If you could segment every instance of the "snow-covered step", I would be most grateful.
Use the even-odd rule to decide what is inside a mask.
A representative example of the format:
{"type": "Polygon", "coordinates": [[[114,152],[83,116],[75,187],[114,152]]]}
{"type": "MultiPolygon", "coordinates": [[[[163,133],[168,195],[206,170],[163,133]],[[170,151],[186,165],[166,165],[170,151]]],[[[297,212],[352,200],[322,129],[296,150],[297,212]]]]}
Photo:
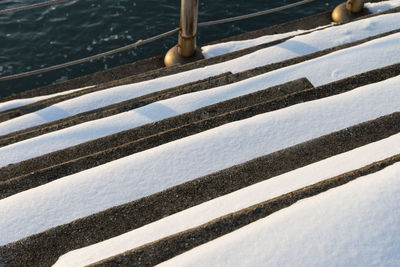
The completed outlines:
{"type": "Polygon", "coordinates": [[[147,196],[196,178],[299,143],[369,120],[398,111],[400,93],[397,89],[400,82],[400,76],[378,83],[361,87],[345,93],[288,107],[244,120],[231,123],[134,154],[57,180],[39,187],[12,196],[0,201],[0,209],[9,214],[19,222],[10,225],[0,219],[0,229],[7,232],[8,238],[33,234],[54,226],[127,202],[147,196]],[[31,220],[33,215],[37,221],[43,218],[42,222],[21,230],[20,226],[31,220]],[[70,206],[63,205],[66,200],[70,206]]]}
{"type": "Polygon", "coordinates": [[[155,79],[148,81],[127,85],[115,87],[111,89],[84,95],[76,98],[61,102],[50,107],[4,122],[0,124],[0,132],[2,135],[63,118],[123,101],[129,99],[157,91],[183,84],[203,79],[227,72],[236,73],[268,64],[312,53],[346,43],[366,38],[377,34],[399,29],[399,13],[394,13],[370,18],[328,28],[303,35],[295,37],[278,45],[259,50],[248,55],[218,64],[211,65],[206,68],[201,68],[155,79]]]}
{"type": "MultiPolygon", "coordinates": [[[[286,100],[281,98],[303,90],[313,88],[307,79],[302,79],[291,82],[219,103],[188,113],[163,120],[155,124],[149,124],[79,145],[28,160],[16,163],[0,169],[0,181],[13,180],[6,183],[0,183],[0,199],[13,192],[21,191],[61,177],[87,169],[169,142],[235,121],[241,120],[279,108],[275,102],[285,105],[293,104],[294,100],[286,100]],[[10,191],[10,186],[15,189],[10,191]]],[[[297,101],[305,102],[306,98],[297,101]]]]}
{"type": "MultiPolygon", "coordinates": [[[[85,207],[70,213],[59,206],[51,221],[47,215],[46,220],[40,227],[46,227],[54,223],[59,224],[61,219],[68,218],[72,220],[80,216],[86,216],[93,212],[139,198],[198,177],[251,159],[299,143],[303,142],[340,129],[398,111],[400,92],[398,88],[400,81],[400,75],[382,82],[361,87],[348,92],[262,114],[248,119],[226,124],[222,126],[140,152],[124,158],[66,177],[45,185],[16,195],[0,201],[0,206],[13,213],[23,209],[19,223],[24,223],[32,213],[27,213],[25,199],[30,198],[29,204],[37,202],[36,213],[47,213],[44,203],[48,200],[55,203],[59,203],[60,199],[67,199],[71,202],[75,202],[78,195],[88,199],[80,203],[75,203],[77,208],[84,203],[85,207]],[[96,197],[98,190],[103,192],[104,196],[101,200],[96,197]],[[60,193],[57,188],[63,187],[60,193]],[[46,190],[46,194],[42,194],[42,190],[46,190]],[[91,180],[97,181],[94,185],[91,180]],[[64,215],[57,216],[58,212],[64,215]],[[46,195],[44,199],[39,196],[46,195]],[[68,184],[66,189],[64,183],[68,184]]],[[[22,230],[18,234],[25,234],[22,230]]]]}
{"type": "Polygon", "coordinates": [[[52,181],[61,177],[75,173],[137,152],[193,134],[237,120],[244,119],[261,113],[270,111],[296,104],[321,98],[345,92],[364,85],[381,81],[400,74],[400,63],[391,66],[358,75],[310,90],[300,92],[290,96],[270,101],[271,97],[280,97],[287,93],[291,93],[312,87],[305,79],[261,91],[213,105],[188,113],[160,121],[155,124],[150,124],[99,139],[76,146],[24,161],[0,169],[1,181],[12,180],[7,182],[0,182],[0,198],[52,181]]]}
{"type": "Polygon", "coordinates": [[[209,224],[182,233],[90,266],[151,266],[162,263],[158,266],[253,266],[269,265],[274,266],[320,266],[324,265],[341,266],[369,266],[373,263],[384,266],[395,266],[399,264],[400,220],[399,214],[400,202],[400,155],[366,167],[291,193],[220,219],[209,224]],[[163,262],[174,256],[178,257],[163,262]],[[202,246],[197,246],[211,240],[202,246]]]}
{"type": "MultiPolygon", "coordinates": [[[[0,122],[6,121],[18,117],[46,108],[61,102],[94,92],[105,90],[111,87],[115,86],[116,82],[109,82],[109,83],[85,88],[72,90],[69,92],[53,94],[55,96],[48,96],[35,97],[31,99],[21,99],[13,100],[0,104],[0,109],[3,105],[4,108],[21,103],[28,103],[27,105],[23,105],[0,113],[0,122]],[[34,101],[35,99],[39,99],[39,101],[34,101]]],[[[123,102],[107,106],[111,115],[134,108],[135,106],[131,107],[133,101],[123,101],[123,102]],[[116,112],[119,108],[122,111],[116,112]]],[[[127,81],[123,84],[127,84],[135,82],[139,82],[143,79],[144,81],[149,80],[155,77],[153,73],[146,75],[146,79],[136,76],[130,78],[129,82],[127,81]]],[[[189,83],[187,87],[191,86],[195,87],[196,85],[201,84],[208,80],[221,78],[227,75],[223,73],[214,77],[189,83]]],[[[179,88],[183,91],[182,85],[160,92],[160,99],[163,99],[163,95],[166,95],[168,91],[173,92],[178,95],[177,89],[179,88]]],[[[94,118],[100,118],[108,115],[106,114],[101,114],[98,109],[91,111],[98,116],[94,118]]],[[[140,98],[153,98],[157,95],[154,93],[138,97],[137,101],[140,101],[140,98]]],[[[87,116],[87,112],[81,115],[87,116]]],[[[145,106],[145,101],[141,104],[145,106]]],[[[104,112],[103,109],[99,110],[104,112]]]]}
{"type": "Polygon", "coordinates": [[[117,254],[120,249],[127,245],[137,242],[151,242],[153,238],[159,239],[171,234],[181,227],[193,227],[190,222],[200,220],[199,225],[207,222],[215,216],[220,216],[261,202],[265,199],[273,198],[280,195],[317,182],[386,158],[397,153],[399,134],[366,146],[357,148],[389,133],[385,133],[384,129],[390,129],[400,121],[400,113],[346,129],[320,138],[250,162],[190,183],[179,188],[165,191],[155,196],[158,200],[148,198],[81,219],[68,225],[60,226],[24,240],[0,248],[0,252],[10,262],[22,264],[39,262],[45,265],[54,263],[60,255],[72,249],[87,245],[91,242],[97,242],[102,241],[101,237],[108,238],[121,234],[146,224],[150,214],[160,219],[166,216],[220,196],[214,188],[218,187],[225,194],[236,190],[239,183],[245,186],[255,184],[238,194],[242,197],[235,197],[236,192],[212,201],[220,208],[216,209],[210,208],[210,204],[205,203],[199,206],[166,218],[160,221],[138,229],[138,233],[132,232],[138,238],[126,237],[132,243],[116,239],[117,245],[111,240],[110,252],[106,246],[99,245],[106,250],[95,253],[99,246],[94,246],[94,250],[84,251],[66,257],[60,262],[70,266],[82,266],[76,263],[84,262],[95,257],[105,257],[117,254]],[[182,200],[190,200],[194,203],[188,207],[182,200]],[[184,192],[188,185],[193,187],[189,192],[184,192]],[[201,216],[194,216],[196,208],[201,216]],[[172,216],[178,216],[177,221],[171,220],[172,216]],[[254,183],[263,181],[263,185],[254,183]],[[179,218],[180,214],[187,217],[179,218]],[[335,156],[336,153],[346,153],[335,156]],[[164,221],[170,226],[163,225],[164,221]]]}
{"type": "Polygon", "coordinates": [[[46,99],[56,97],[62,95],[68,94],[76,91],[77,90],[83,90],[89,88],[87,87],[83,87],[85,88],[74,89],[48,95],[31,97],[32,98],[26,98],[16,99],[8,101],[0,102],[0,114],[6,111],[12,110],[21,107],[29,105],[33,103],[36,103],[46,99]]]}
{"type": "MultiPolygon", "coordinates": [[[[26,234],[29,230],[33,234],[60,224],[60,220],[67,222],[74,216],[82,217],[84,211],[88,215],[107,208],[108,203],[113,206],[128,202],[128,198],[147,201],[151,199],[139,197],[148,194],[149,190],[155,193],[167,188],[213,172],[253,158],[259,155],[267,154],[315,137],[373,118],[390,110],[392,100],[396,111],[397,106],[395,81],[399,78],[393,78],[383,82],[366,86],[346,93],[294,106],[221,127],[149,150],[80,173],[10,197],[0,201],[1,211],[14,219],[11,225],[9,220],[1,222],[0,230],[7,232],[1,237],[20,239],[16,235],[26,234]],[[161,176],[155,180],[152,177],[160,164],[164,164],[167,169],[160,169],[161,176]],[[115,186],[119,187],[111,195],[107,191],[111,192],[115,186]],[[94,204],[95,211],[90,207],[93,200],[94,204]],[[168,160],[173,160],[175,164],[170,164],[168,160]],[[107,185],[103,185],[102,180],[106,181],[107,185]],[[145,157],[145,161],[141,160],[140,157],[145,157]],[[131,198],[132,193],[137,197],[131,198]],[[238,149],[237,153],[231,149],[238,149]],[[122,196],[123,200],[116,200],[122,196]],[[150,158],[156,157],[157,161],[150,158]],[[196,146],[196,140],[200,141],[196,146]],[[91,177],[96,180],[93,183],[91,177]],[[68,196],[71,192],[74,196],[68,196]]],[[[383,129],[380,134],[385,134],[397,124],[392,122],[383,129]]],[[[157,208],[144,205],[143,209],[157,212],[157,208]]],[[[163,199],[162,210],[166,209],[166,203],[163,199]]],[[[205,191],[207,199],[212,192],[205,191]]],[[[200,190],[196,183],[195,191],[200,190]]],[[[126,209],[123,216],[128,216],[126,209]]],[[[211,185],[214,189],[218,183],[211,185]]],[[[335,141],[334,148],[339,145],[335,141]]],[[[178,199],[182,206],[182,199],[178,199]]],[[[172,203],[172,198],[167,202],[172,203]]],[[[136,215],[134,221],[138,220],[136,215]]]]}
{"type": "Polygon", "coordinates": [[[99,119],[117,114],[129,110],[143,106],[151,103],[157,101],[187,93],[194,92],[201,90],[211,89],[213,87],[221,86],[253,77],[274,70],[285,67],[318,57],[331,53],[335,51],[357,45],[373,39],[382,37],[395,32],[397,30],[373,36],[360,40],[317,52],[276,63],[237,73],[238,74],[224,74],[201,81],[188,84],[164,90],[114,104],[80,114],[32,127],[5,135],[0,137],[0,146],[8,145],[25,139],[30,138],[46,133],[62,129],[88,121],[99,119]]]}
{"type": "MultiPolygon", "coordinates": [[[[120,84],[128,84],[134,82],[138,82],[150,80],[163,75],[159,74],[155,74],[155,72],[166,72],[164,75],[177,73],[176,67],[172,67],[163,71],[152,71],[149,73],[138,74],[138,75],[120,80],[94,86],[90,86],[86,88],[72,90],[71,92],[54,94],[49,97],[42,96],[43,100],[36,101],[27,105],[22,106],[7,110],[0,113],[0,122],[8,120],[43,109],[50,106],[54,105],[60,102],[66,101],[77,97],[95,92],[98,92],[120,84]]],[[[11,100],[9,104],[9,102],[2,103],[3,106],[9,106],[15,103],[15,100],[11,100]]],[[[22,103],[27,102],[31,102],[31,99],[23,99],[22,103]]]]}
{"type": "Polygon", "coordinates": [[[307,76],[313,83],[318,85],[327,83],[388,65],[399,62],[398,53],[398,33],[370,41],[357,46],[338,51],[318,58],[263,74],[240,82],[204,91],[188,94],[158,102],[121,114],[88,123],[84,123],[76,126],[28,140],[23,142],[0,148],[0,152],[4,155],[0,157],[3,166],[12,163],[38,156],[111,134],[143,125],[176,115],[187,112],[242,95],[258,91],[269,85],[273,85],[307,76]],[[37,142],[34,150],[26,149],[25,144],[33,144],[37,142]],[[47,146],[39,146],[40,142],[48,137],[52,138],[44,142],[47,146]],[[17,153],[18,146],[23,153],[17,153]],[[363,58],[363,63],[358,59],[363,58]],[[161,106],[163,112],[159,112],[161,106]],[[387,52],[382,54],[383,49],[387,52]]]}
{"type": "MultiPolygon", "coordinates": [[[[353,170],[375,162],[380,161],[397,153],[398,148],[393,150],[390,146],[397,146],[399,140],[400,134],[397,134],[388,138],[355,149],[348,152],[325,159],[268,179],[223,196],[207,201],[199,205],[187,209],[119,236],[82,249],[71,252],[61,257],[56,266],[81,266],[101,260],[141,246],[146,244],[206,223],[220,217],[274,198],[298,189],[346,172],[353,171],[353,170]]],[[[384,165],[381,161],[380,168],[384,165]]]]}
{"type": "Polygon", "coordinates": [[[47,133],[60,130],[66,128],[86,122],[100,119],[111,116],[144,106],[152,103],[187,93],[209,89],[222,84],[232,83],[234,81],[230,74],[226,73],[203,80],[179,86],[156,92],[121,102],[97,109],[82,113],[62,119],[43,124],[8,134],[0,136],[0,147],[4,146],[47,133]]]}

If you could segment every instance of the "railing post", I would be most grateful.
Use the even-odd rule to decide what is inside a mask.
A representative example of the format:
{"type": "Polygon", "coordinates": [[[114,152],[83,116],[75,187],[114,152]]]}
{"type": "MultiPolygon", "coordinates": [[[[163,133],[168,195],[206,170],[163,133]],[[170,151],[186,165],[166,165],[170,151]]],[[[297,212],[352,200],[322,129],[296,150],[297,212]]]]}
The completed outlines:
{"type": "Polygon", "coordinates": [[[344,23],[349,21],[357,17],[362,13],[364,6],[364,1],[362,0],[347,0],[346,3],[343,3],[337,6],[333,11],[331,15],[333,21],[339,23],[344,23]]]}
{"type": "Polygon", "coordinates": [[[170,66],[178,64],[182,64],[194,61],[203,58],[200,49],[197,48],[196,42],[198,11],[199,0],[181,0],[181,8],[180,25],[180,29],[178,39],[178,44],[169,50],[164,59],[165,66],[170,66]]]}

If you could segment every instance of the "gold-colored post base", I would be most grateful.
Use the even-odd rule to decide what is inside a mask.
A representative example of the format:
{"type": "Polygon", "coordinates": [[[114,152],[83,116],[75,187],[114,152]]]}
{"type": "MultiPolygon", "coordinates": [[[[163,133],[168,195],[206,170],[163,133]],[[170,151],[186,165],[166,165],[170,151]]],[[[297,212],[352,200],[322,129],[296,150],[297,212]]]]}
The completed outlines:
{"type": "Polygon", "coordinates": [[[331,15],[333,21],[339,23],[344,23],[350,21],[355,18],[359,17],[362,12],[364,5],[363,0],[347,0],[347,2],[339,5],[334,9],[331,15]]]}
{"type": "Polygon", "coordinates": [[[347,22],[355,18],[357,16],[350,11],[346,9],[346,3],[342,3],[335,8],[332,13],[332,19],[334,22],[341,23],[347,22]]]}
{"type": "Polygon", "coordinates": [[[200,48],[196,48],[194,55],[190,57],[185,57],[179,54],[178,51],[178,47],[177,45],[173,47],[167,52],[167,53],[164,59],[164,63],[167,67],[175,65],[179,65],[188,63],[196,61],[204,58],[203,56],[200,48]]]}

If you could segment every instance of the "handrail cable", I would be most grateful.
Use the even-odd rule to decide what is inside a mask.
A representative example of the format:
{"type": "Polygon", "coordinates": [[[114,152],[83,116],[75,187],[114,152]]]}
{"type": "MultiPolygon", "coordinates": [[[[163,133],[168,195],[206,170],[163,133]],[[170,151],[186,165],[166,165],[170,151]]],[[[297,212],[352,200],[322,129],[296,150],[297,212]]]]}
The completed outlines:
{"type": "MultiPolygon", "coordinates": [[[[117,53],[137,47],[154,41],[168,36],[173,34],[179,32],[180,28],[176,28],[167,32],[154,36],[144,40],[139,40],[136,42],[116,49],[84,58],[53,66],[43,68],[23,73],[0,77],[0,82],[4,81],[11,80],[43,73],[46,72],[67,67],[74,65],[97,59],[117,53]]],[[[202,27],[220,24],[234,21],[246,19],[276,12],[291,8],[300,5],[315,1],[316,0],[305,0],[275,8],[240,16],[218,20],[200,23],[198,23],[198,27],[202,27]]],[[[66,1],[68,0],[57,0],[52,2],[66,1]]]]}
{"type": "Polygon", "coordinates": [[[304,0],[295,3],[275,8],[257,12],[239,16],[228,18],[217,20],[199,23],[198,22],[198,27],[201,27],[215,25],[231,22],[246,19],[255,17],[268,14],[277,12],[297,6],[312,2],[316,0],[304,0]]]}
{"type": "Polygon", "coordinates": [[[164,33],[144,40],[140,40],[136,42],[129,45],[95,55],[80,59],[61,64],[43,68],[32,71],[3,77],[0,77],[0,82],[10,80],[16,79],[28,76],[39,74],[62,68],[67,67],[78,64],[97,59],[123,51],[146,44],[159,39],[170,35],[175,33],[179,31],[179,27],[175,29],[164,33]]]}
{"type": "Polygon", "coordinates": [[[28,10],[36,8],[45,6],[58,4],[63,2],[70,1],[68,0],[52,0],[54,1],[49,1],[33,4],[31,5],[14,8],[4,10],[0,10],[0,15],[22,11],[28,10]]]}

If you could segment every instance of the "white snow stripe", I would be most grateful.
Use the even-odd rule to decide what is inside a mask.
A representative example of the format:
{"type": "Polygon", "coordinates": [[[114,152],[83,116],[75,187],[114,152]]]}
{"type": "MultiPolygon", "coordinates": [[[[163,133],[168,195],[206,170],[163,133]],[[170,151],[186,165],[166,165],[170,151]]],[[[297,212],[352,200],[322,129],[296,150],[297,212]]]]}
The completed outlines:
{"type": "Polygon", "coordinates": [[[36,112],[29,114],[4,122],[0,124],[0,135],[6,134],[12,132],[59,119],[112,104],[157,91],[210,77],[230,71],[234,73],[255,68],[257,67],[311,53],[346,43],[358,40],[381,33],[386,32],[400,28],[400,14],[389,14],[357,21],[347,24],[329,28],[293,38],[276,46],[266,48],[233,60],[193,70],[134,84],[121,86],[96,92],[62,102],[36,112]]]}
{"type": "Polygon", "coordinates": [[[16,99],[5,102],[0,103],[0,112],[3,112],[12,109],[31,104],[40,101],[48,99],[54,97],[58,96],[72,93],[78,91],[90,88],[95,86],[89,86],[87,87],[79,88],[61,92],[53,94],[41,96],[30,98],[16,99]]]}
{"type": "Polygon", "coordinates": [[[400,6],[400,0],[392,0],[388,1],[385,1],[373,3],[369,2],[365,3],[364,6],[366,8],[372,13],[378,13],[386,11],[400,6]]]}
{"type": "Polygon", "coordinates": [[[118,205],[144,197],[181,183],[249,160],[356,124],[398,111],[400,100],[400,76],[379,83],[362,87],[346,93],[293,106],[232,123],[153,148],[76,174],[65,177],[39,187],[0,200],[0,236],[0,245],[16,240],[100,211],[118,205]]]}
{"type": "Polygon", "coordinates": [[[310,198],[302,200],[291,206],[219,238],[193,249],[157,266],[298,266],[399,266],[400,259],[400,164],[397,163],[378,172],[360,178],[347,184],[310,198]]]}
{"type": "Polygon", "coordinates": [[[168,236],[203,224],[217,218],[279,196],[326,179],[363,167],[374,162],[382,160],[400,152],[400,133],[391,137],[318,162],[275,177],[201,204],[197,206],[190,208],[111,239],[80,249],[72,251],[60,257],[55,266],[84,266],[121,253],[168,236]]]}
{"type": "Polygon", "coordinates": [[[210,58],[229,53],[256,46],[259,45],[269,43],[280,40],[297,35],[302,34],[321,29],[334,25],[334,22],[333,24],[318,27],[313,29],[307,30],[298,30],[279,34],[269,35],[262,36],[254,39],[245,40],[237,41],[233,41],[211,45],[201,47],[204,58],[210,58]]]}

